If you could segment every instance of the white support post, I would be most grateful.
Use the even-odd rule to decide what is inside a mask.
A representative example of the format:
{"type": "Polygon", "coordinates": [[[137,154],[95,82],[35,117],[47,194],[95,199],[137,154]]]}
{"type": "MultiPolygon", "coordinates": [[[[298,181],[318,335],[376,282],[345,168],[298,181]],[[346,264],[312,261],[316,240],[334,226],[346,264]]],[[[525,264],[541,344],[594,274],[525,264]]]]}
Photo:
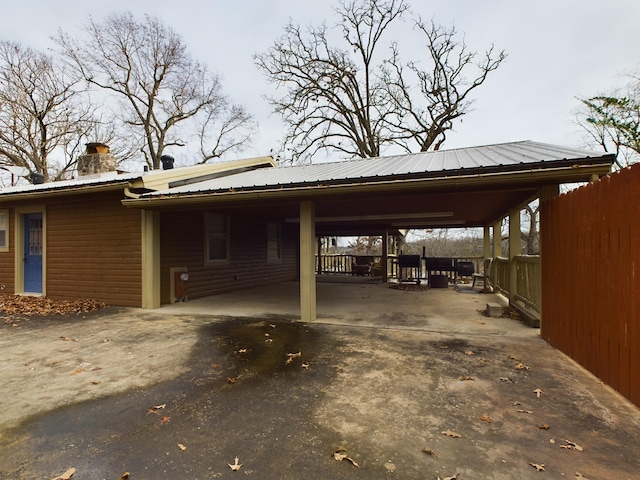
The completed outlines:
{"type": "Polygon", "coordinates": [[[309,201],[302,201],[300,204],[300,298],[301,320],[305,322],[311,322],[316,320],[316,288],[315,265],[315,206],[313,202],[309,201]]]}

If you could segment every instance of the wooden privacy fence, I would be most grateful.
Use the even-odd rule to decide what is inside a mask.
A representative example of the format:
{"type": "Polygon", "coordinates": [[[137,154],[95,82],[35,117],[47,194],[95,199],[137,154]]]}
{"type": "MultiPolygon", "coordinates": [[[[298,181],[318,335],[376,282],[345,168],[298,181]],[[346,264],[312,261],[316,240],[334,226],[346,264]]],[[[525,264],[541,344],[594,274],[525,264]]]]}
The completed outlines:
{"type": "Polygon", "coordinates": [[[640,405],[640,164],[543,203],[541,214],[542,268],[542,315],[541,336],[551,344],[571,357],[634,403],[640,405]]]}

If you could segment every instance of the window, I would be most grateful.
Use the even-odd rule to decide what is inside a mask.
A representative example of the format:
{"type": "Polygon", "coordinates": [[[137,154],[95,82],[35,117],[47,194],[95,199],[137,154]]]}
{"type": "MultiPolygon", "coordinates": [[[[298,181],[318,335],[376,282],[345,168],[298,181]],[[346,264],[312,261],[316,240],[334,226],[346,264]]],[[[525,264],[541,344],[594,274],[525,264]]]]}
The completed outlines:
{"type": "Polygon", "coordinates": [[[270,262],[277,261],[281,260],[281,225],[276,223],[267,223],[267,261],[270,262]]]}
{"type": "Polygon", "coordinates": [[[229,259],[229,218],[224,215],[209,213],[205,213],[205,262],[227,262],[229,259]]]}
{"type": "Polygon", "coordinates": [[[9,232],[8,233],[9,224],[8,226],[9,215],[8,210],[0,210],[0,251],[8,251],[8,238],[9,232]]]}

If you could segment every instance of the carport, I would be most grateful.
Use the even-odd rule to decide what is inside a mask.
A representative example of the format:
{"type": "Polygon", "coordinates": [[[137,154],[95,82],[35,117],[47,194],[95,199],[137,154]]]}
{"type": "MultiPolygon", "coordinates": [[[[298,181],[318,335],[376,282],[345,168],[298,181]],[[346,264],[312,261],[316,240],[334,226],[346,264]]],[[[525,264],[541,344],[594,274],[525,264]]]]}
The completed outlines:
{"type": "Polygon", "coordinates": [[[510,259],[520,253],[520,208],[538,197],[542,202],[558,194],[560,184],[591,181],[609,173],[614,155],[527,141],[504,144],[394,156],[297,166],[269,168],[230,174],[191,184],[174,185],[165,190],[146,193],[122,202],[126,206],[141,208],[147,213],[143,249],[143,287],[149,308],[157,308],[160,302],[154,274],[159,268],[159,218],[154,212],[206,207],[230,215],[248,213],[299,225],[299,265],[301,320],[308,321],[316,320],[316,289],[315,266],[316,240],[317,236],[352,235],[386,235],[392,230],[413,228],[484,227],[484,255],[486,259],[499,250],[500,235],[490,233],[499,232],[502,218],[509,216],[510,234],[510,259]]]}

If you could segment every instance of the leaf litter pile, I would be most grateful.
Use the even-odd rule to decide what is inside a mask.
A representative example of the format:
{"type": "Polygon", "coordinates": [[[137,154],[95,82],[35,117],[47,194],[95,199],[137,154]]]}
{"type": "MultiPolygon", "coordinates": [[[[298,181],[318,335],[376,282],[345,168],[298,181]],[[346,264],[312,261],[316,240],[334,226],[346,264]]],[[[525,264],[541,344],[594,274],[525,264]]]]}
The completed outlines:
{"type": "Polygon", "coordinates": [[[67,300],[55,300],[47,298],[16,295],[2,295],[0,298],[0,314],[5,323],[12,323],[19,319],[37,316],[65,315],[88,313],[106,307],[106,304],[89,299],[67,300]]]}

